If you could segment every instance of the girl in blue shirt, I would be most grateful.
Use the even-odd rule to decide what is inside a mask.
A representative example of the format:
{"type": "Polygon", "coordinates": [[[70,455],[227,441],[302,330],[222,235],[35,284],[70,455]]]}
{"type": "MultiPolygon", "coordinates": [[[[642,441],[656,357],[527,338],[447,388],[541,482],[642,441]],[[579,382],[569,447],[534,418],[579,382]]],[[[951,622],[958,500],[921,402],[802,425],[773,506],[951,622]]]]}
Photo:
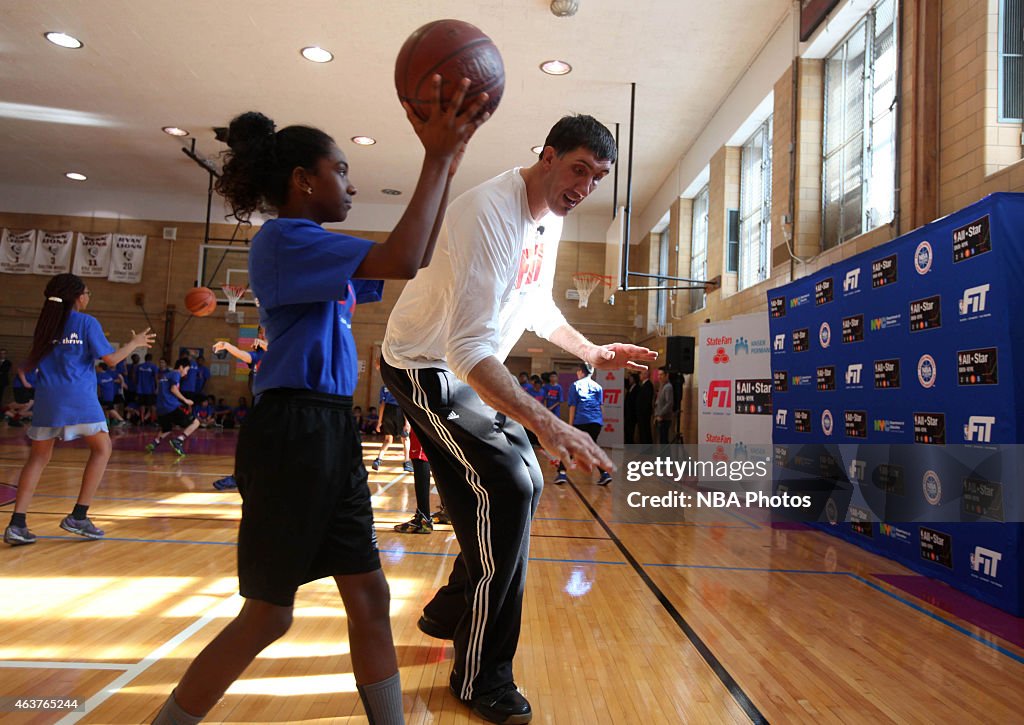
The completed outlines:
{"type": "Polygon", "coordinates": [[[350,321],[356,302],[379,300],[383,279],[410,279],[429,262],[443,217],[450,182],[470,136],[488,116],[482,110],[485,93],[463,106],[468,80],[464,80],[446,110],[441,109],[439,75],[433,78],[434,98],[429,118],[422,122],[406,104],[407,116],[426,151],[417,185],[396,228],[382,244],[324,230],[321,224],[345,221],[356,190],[349,176],[349,161],[331,137],[316,128],[292,126],[276,131],[272,120],[254,111],[235,118],[229,126],[227,159],[217,186],[241,221],[266,205],[277,210],[277,218],[266,222],[250,243],[249,283],[260,304],[260,319],[269,344],[253,387],[258,400],[240,430],[234,471],[243,502],[238,544],[239,588],[246,602],[239,614],[195,659],[153,723],[160,725],[199,722],[258,654],[290,628],[295,592],[302,583],[332,575],[346,608],[354,678],[370,720],[378,725],[404,723],[400,684],[389,619],[389,590],[380,566],[362,451],[352,418],[351,399],[357,376],[357,359],[350,321]]]}
{"type": "Polygon", "coordinates": [[[33,423],[27,433],[32,442],[28,461],[20,473],[14,512],[4,534],[4,541],[11,545],[33,544],[37,537],[27,528],[26,514],[41,474],[50,459],[55,439],[72,440],[83,437],[90,451],[76,505],[60,525],[64,530],[92,539],[99,539],[105,534],[87,518],[87,511],[101,480],[111,453],[111,444],[105,416],[97,395],[95,360],[100,357],[109,366],[114,366],[139,347],[150,347],[155,337],[148,329],[137,335],[133,330],[130,342],[116,352],[106,339],[98,320],[81,312],[88,306],[91,294],[82,280],[73,274],[60,274],[51,279],[44,291],[45,301],[36,324],[32,347],[24,368],[36,371],[33,423]]]}

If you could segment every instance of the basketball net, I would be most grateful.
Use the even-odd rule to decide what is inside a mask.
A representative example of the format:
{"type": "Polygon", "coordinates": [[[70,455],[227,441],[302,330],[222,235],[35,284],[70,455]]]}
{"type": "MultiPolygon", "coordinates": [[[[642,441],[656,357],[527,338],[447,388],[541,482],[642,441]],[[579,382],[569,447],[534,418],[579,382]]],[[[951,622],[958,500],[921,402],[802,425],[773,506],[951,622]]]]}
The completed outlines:
{"type": "Polygon", "coordinates": [[[248,286],[222,285],[221,288],[227,297],[228,299],[228,312],[232,313],[236,312],[237,304],[239,300],[244,294],[248,290],[248,286]]]}
{"type": "Polygon", "coordinates": [[[574,274],[573,279],[575,286],[579,294],[579,308],[584,308],[588,306],[589,298],[594,290],[602,284],[611,286],[611,277],[587,272],[574,274]]]}

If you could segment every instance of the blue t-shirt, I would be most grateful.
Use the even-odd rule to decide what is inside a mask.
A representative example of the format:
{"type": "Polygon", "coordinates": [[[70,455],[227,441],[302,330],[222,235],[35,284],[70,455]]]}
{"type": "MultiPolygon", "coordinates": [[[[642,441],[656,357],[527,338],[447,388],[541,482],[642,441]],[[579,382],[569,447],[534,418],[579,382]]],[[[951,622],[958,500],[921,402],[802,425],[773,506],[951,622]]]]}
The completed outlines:
{"type": "Polygon", "coordinates": [[[381,387],[379,399],[379,403],[399,407],[399,403],[395,397],[385,385],[381,387]]]}
{"type": "Polygon", "coordinates": [[[357,383],[357,356],[351,329],[351,319],[356,303],[381,300],[382,281],[352,281],[351,277],[373,245],[371,241],[328,231],[307,219],[275,219],[265,223],[250,243],[249,278],[253,293],[260,301],[260,320],[266,331],[268,348],[254,382],[256,394],[275,388],[295,388],[351,397],[357,383]]]}
{"type": "Polygon", "coordinates": [[[603,388],[589,376],[577,380],[570,388],[567,401],[570,406],[575,406],[573,425],[579,425],[591,423],[603,424],[602,406],[603,396],[603,388]]]}
{"type": "Polygon", "coordinates": [[[560,403],[563,398],[563,391],[560,384],[547,384],[542,387],[544,397],[544,401],[547,408],[556,416],[560,416],[560,403]]]}
{"type": "Polygon", "coordinates": [[[139,394],[151,395],[156,393],[158,372],[158,366],[151,362],[145,362],[138,365],[135,372],[135,392],[139,394]]]}
{"type": "Polygon", "coordinates": [[[535,388],[531,385],[527,392],[536,400],[543,405],[545,400],[545,392],[543,387],[539,388],[535,388]]]}
{"type": "Polygon", "coordinates": [[[169,413],[183,405],[180,399],[172,394],[171,388],[177,384],[180,393],[182,377],[176,370],[168,370],[161,377],[158,384],[158,389],[156,406],[158,415],[165,415],[169,413]]]}
{"type": "Polygon", "coordinates": [[[210,370],[207,366],[197,364],[196,368],[189,375],[195,374],[197,378],[197,383],[195,388],[196,392],[202,392],[211,375],[210,370]]]}
{"type": "Polygon", "coordinates": [[[112,403],[117,393],[117,381],[118,375],[116,371],[107,369],[106,371],[97,371],[96,375],[96,379],[99,390],[99,399],[105,403],[112,403]]]}
{"type": "Polygon", "coordinates": [[[195,360],[190,360],[189,372],[182,380],[179,387],[181,392],[185,394],[197,392],[198,388],[199,376],[197,373],[198,366],[195,360]]]}
{"type": "MultiPolygon", "coordinates": [[[[35,387],[36,383],[36,374],[35,370],[30,372],[22,372],[27,382],[30,386],[35,387]]],[[[21,381],[21,377],[16,374],[14,376],[13,388],[25,388],[21,381]]]]}
{"type": "Polygon", "coordinates": [[[39,363],[35,382],[36,392],[33,425],[39,427],[56,427],[105,421],[105,417],[97,396],[95,364],[97,359],[114,352],[114,348],[107,340],[98,321],[93,317],[73,310],[55,346],[39,363]]]}

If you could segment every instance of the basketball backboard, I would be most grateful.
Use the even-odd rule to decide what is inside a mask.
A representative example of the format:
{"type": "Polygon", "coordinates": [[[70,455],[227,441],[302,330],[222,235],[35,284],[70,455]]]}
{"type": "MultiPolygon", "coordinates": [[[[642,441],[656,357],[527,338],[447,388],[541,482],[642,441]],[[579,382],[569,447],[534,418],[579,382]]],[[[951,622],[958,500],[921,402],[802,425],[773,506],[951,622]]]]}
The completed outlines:
{"type": "MultiPolygon", "coordinates": [[[[200,286],[208,287],[215,293],[219,304],[227,304],[228,300],[222,288],[223,284],[244,287],[249,287],[248,263],[249,247],[243,244],[229,245],[201,244],[199,250],[197,279],[200,286]]],[[[247,289],[236,304],[246,306],[255,306],[255,301],[251,289],[247,289]]]]}

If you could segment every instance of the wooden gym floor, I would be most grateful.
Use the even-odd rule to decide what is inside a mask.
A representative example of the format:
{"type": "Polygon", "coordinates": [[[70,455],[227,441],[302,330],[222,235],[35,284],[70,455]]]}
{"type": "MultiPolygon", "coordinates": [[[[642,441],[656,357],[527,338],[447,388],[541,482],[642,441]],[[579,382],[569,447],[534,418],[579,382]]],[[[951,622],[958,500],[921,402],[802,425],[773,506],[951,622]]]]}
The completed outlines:
{"type": "MultiPolygon", "coordinates": [[[[572,485],[546,488],[534,527],[522,636],[516,662],[516,681],[533,706],[537,724],[811,722],[1018,723],[1024,711],[1024,625],[981,605],[948,606],[941,585],[936,596],[917,597],[893,583],[920,579],[900,566],[816,531],[778,528],[728,512],[698,512],[679,525],[618,522],[611,504],[613,493],[576,474],[572,485]]],[[[57,525],[75,501],[85,449],[59,443],[28,514],[36,545],[0,549],[0,698],[2,723],[148,723],[193,657],[237,611],[234,540],[240,508],[237,492],[215,492],[212,481],[231,472],[234,431],[202,431],[190,441],[190,456],[178,462],[166,446],[152,456],[140,452],[152,431],[115,433],[115,452],[90,515],[108,537],[95,543],[64,533],[57,525]],[[12,713],[10,697],[78,698],[84,711],[12,713]]],[[[350,669],[344,611],[330,579],[300,589],[292,631],[264,652],[207,717],[213,723],[365,723],[350,669]]],[[[391,527],[409,517],[414,501],[411,475],[402,475],[399,447],[393,446],[384,467],[371,477],[382,558],[392,593],[392,618],[408,723],[479,723],[447,690],[451,648],[420,633],[414,623],[459,550],[449,527],[439,527],[430,535],[398,535],[391,527]]],[[[13,483],[27,454],[23,430],[0,427],[0,482],[13,483]]],[[[368,463],[378,448],[372,440],[365,443],[368,463]]],[[[5,526],[10,502],[0,508],[5,526]]]]}

